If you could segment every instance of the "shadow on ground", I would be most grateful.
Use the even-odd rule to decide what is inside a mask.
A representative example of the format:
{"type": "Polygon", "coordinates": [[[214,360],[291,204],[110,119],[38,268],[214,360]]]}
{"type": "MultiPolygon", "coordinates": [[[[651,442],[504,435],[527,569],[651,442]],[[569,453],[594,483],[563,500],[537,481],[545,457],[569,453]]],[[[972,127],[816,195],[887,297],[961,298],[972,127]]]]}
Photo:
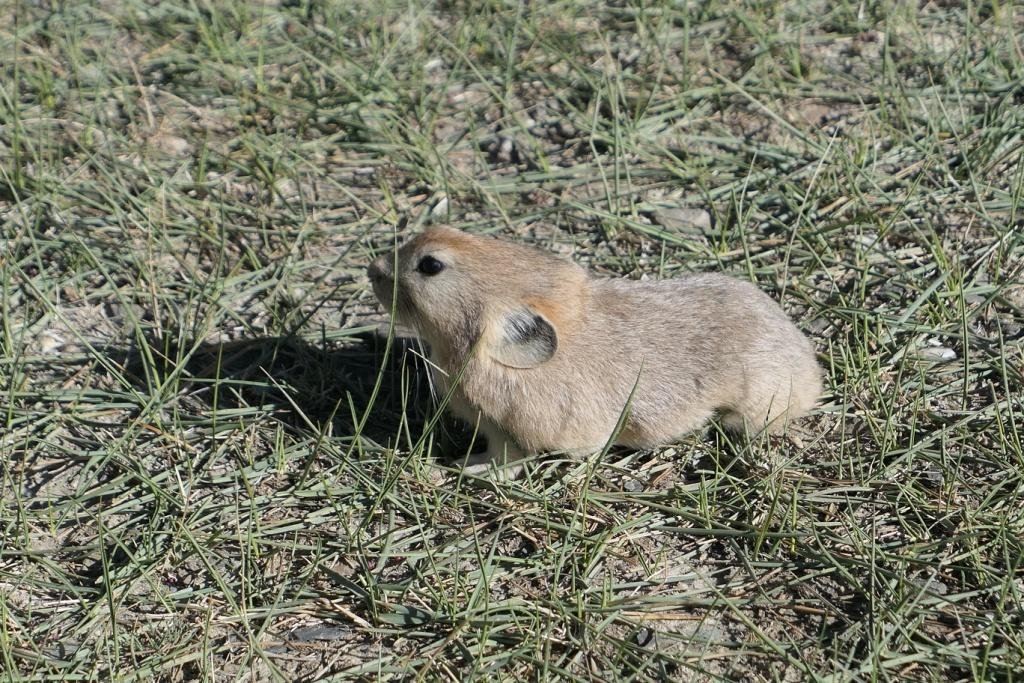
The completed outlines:
{"type": "MultiPolygon", "coordinates": [[[[334,437],[358,434],[380,445],[406,447],[409,435],[417,439],[435,415],[425,363],[414,341],[397,337],[389,348],[386,339],[370,331],[349,337],[344,346],[332,349],[295,337],[269,337],[210,344],[182,344],[159,338],[146,339],[146,346],[136,345],[121,357],[127,377],[143,391],[152,392],[155,386],[173,378],[178,384],[178,391],[219,410],[271,405],[275,416],[297,430],[321,430],[329,426],[334,437]]],[[[443,454],[464,454],[473,438],[464,425],[444,417],[435,431],[443,454]]]]}

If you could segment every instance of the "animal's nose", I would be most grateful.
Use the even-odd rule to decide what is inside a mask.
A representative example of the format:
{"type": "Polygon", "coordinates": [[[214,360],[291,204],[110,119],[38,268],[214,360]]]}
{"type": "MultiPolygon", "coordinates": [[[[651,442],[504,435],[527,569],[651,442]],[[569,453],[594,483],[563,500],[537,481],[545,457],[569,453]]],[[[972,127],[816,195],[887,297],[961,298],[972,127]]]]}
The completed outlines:
{"type": "Polygon", "coordinates": [[[390,271],[390,262],[384,257],[380,257],[371,262],[367,269],[368,278],[372,281],[378,281],[388,278],[390,271]]]}

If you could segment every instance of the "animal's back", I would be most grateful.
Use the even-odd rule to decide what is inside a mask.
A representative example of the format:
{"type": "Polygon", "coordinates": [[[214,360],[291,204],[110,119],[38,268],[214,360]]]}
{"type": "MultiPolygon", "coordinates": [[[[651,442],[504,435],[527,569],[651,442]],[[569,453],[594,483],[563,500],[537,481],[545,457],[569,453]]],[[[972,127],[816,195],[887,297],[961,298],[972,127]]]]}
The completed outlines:
{"type": "Polygon", "coordinates": [[[592,320],[592,338],[603,339],[638,382],[632,397],[630,418],[619,440],[628,445],[644,446],[669,440],[700,425],[717,410],[722,412],[727,427],[759,430],[768,421],[781,422],[780,417],[794,417],[811,408],[820,394],[820,375],[812,346],[772,298],[750,283],[715,274],[699,274],[668,280],[635,282],[610,280],[595,280],[595,298],[602,316],[592,320]]]}

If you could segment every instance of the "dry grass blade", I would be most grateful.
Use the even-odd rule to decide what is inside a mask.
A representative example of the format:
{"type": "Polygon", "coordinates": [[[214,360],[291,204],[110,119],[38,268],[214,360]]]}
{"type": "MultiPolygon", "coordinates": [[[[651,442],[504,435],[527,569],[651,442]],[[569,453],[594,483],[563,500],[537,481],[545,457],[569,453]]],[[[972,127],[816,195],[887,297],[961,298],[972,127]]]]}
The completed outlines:
{"type": "Polygon", "coordinates": [[[59,2],[0,3],[0,676],[6,680],[717,680],[1015,680],[1024,666],[1024,188],[1024,12],[1014,3],[600,3],[578,0],[545,3],[59,2]],[[752,280],[779,297],[817,344],[831,381],[829,400],[795,438],[736,446],[712,430],[650,453],[612,451],[585,463],[540,456],[515,483],[482,482],[431,464],[466,450],[468,437],[436,413],[417,353],[402,337],[386,338],[362,269],[410,231],[437,221],[549,247],[611,277],[660,277],[714,269],[752,280]]]}

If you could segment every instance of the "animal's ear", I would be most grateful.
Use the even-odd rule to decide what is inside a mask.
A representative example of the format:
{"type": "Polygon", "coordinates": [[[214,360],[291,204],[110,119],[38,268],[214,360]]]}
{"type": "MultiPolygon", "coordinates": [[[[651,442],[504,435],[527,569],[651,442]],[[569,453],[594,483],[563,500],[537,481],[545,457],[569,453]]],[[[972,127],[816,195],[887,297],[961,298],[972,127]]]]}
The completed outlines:
{"type": "Polygon", "coordinates": [[[549,320],[535,310],[526,306],[509,311],[500,320],[498,333],[490,355],[500,364],[515,368],[531,368],[539,366],[550,359],[557,349],[557,332],[549,320]]]}

